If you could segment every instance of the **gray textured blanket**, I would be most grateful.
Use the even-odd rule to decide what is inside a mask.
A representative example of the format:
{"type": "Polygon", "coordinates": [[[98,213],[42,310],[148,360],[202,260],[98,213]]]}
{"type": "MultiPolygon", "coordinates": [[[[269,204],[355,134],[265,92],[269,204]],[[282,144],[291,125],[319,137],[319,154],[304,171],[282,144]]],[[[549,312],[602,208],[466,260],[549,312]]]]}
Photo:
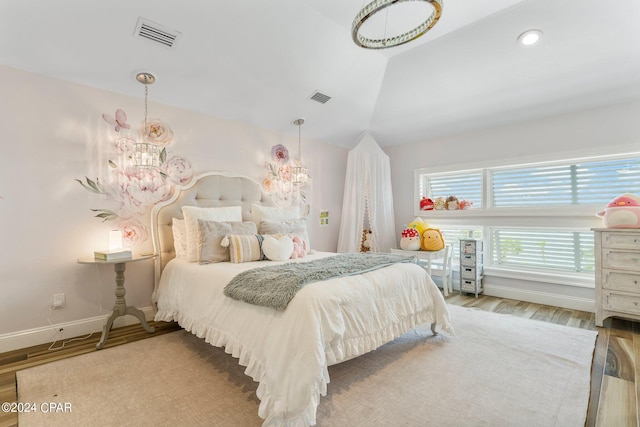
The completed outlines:
{"type": "Polygon", "coordinates": [[[253,304],[271,307],[280,311],[284,310],[299,290],[307,284],[331,278],[358,274],[388,266],[397,263],[416,263],[416,257],[376,253],[348,253],[306,262],[297,262],[264,267],[248,270],[237,275],[226,285],[224,292],[226,296],[253,304]]]}

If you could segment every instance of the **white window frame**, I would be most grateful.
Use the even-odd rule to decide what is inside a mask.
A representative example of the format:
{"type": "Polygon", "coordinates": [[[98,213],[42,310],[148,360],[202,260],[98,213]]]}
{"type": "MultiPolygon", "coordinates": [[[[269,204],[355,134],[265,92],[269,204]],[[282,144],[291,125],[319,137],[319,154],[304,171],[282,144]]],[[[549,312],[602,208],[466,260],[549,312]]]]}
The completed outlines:
{"type": "Polygon", "coordinates": [[[506,217],[530,216],[543,217],[548,216],[555,217],[570,216],[568,217],[585,216],[590,217],[594,215],[594,209],[601,209],[603,204],[588,204],[573,206],[543,207],[538,208],[524,207],[520,208],[514,207],[492,207],[489,203],[492,199],[492,190],[490,184],[490,173],[495,170],[521,168],[596,161],[601,161],[640,157],[640,152],[628,152],[622,154],[581,157],[570,157],[558,160],[527,162],[523,163],[521,158],[517,163],[500,162],[500,164],[465,165],[457,167],[435,168],[422,168],[414,170],[414,215],[435,218],[506,217]],[[421,211],[419,207],[420,193],[420,183],[422,175],[439,176],[452,176],[469,173],[476,173],[483,172],[483,207],[454,211],[421,211]]]}
{"type": "Polygon", "coordinates": [[[414,170],[414,215],[422,217],[429,223],[444,228],[451,226],[482,226],[485,251],[485,275],[529,281],[550,283],[590,288],[594,287],[594,273],[578,273],[556,272],[544,270],[531,270],[511,267],[495,266],[490,264],[493,251],[492,240],[493,229],[509,227],[518,228],[561,228],[568,231],[587,231],[601,223],[594,214],[604,208],[604,204],[588,204],[582,205],[533,208],[491,207],[492,193],[490,182],[490,173],[494,170],[601,161],[640,157],[640,152],[633,150],[622,150],[612,155],[605,152],[579,155],[575,153],[562,156],[562,160],[548,160],[543,157],[513,160],[508,159],[493,163],[484,163],[432,168],[422,168],[414,170]],[[483,171],[483,207],[452,211],[423,211],[419,209],[421,179],[423,175],[438,176],[456,175],[483,171]]]}

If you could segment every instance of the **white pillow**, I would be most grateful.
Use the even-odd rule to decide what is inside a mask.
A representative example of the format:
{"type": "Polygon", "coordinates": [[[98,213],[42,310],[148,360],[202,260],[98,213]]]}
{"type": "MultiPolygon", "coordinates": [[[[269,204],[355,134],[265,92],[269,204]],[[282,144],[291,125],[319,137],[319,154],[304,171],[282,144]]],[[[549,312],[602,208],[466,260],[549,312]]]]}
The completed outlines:
{"type": "Polygon", "coordinates": [[[207,208],[191,206],[183,206],[182,210],[185,222],[185,231],[187,246],[186,260],[190,262],[197,262],[197,251],[199,238],[199,234],[198,220],[217,221],[221,222],[225,221],[232,222],[242,222],[242,211],[240,206],[222,207],[211,207],[207,208]]]}
{"type": "Polygon", "coordinates": [[[297,206],[289,208],[273,207],[264,206],[256,204],[253,204],[251,209],[253,221],[257,224],[259,233],[263,234],[260,228],[261,221],[278,221],[294,219],[300,219],[300,208],[297,206]]]}
{"type": "Polygon", "coordinates": [[[277,239],[272,236],[264,236],[264,239],[262,243],[262,250],[264,254],[269,260],[276,261],[283,261],[289,259],[293,252],[293,240],[287,236],[281,236],[277,239]]]}
{"type": "Polygon", "coordinates": [[[187,253],[185,224],[185,220],[173,218],[172,223],[172,228],[175,252],[178,259],[185,259],[187,253]]]}

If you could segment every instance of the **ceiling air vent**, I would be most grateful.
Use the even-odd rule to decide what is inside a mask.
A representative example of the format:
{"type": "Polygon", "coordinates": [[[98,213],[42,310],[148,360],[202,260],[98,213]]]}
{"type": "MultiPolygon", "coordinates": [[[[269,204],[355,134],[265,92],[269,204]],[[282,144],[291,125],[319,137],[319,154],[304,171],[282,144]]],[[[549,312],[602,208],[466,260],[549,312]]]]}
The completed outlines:
{"type": "Polygon", "coordinates": [[[331,97],[322,93],[318,91],[316,91],[311,95],[310,99],[318,102],[324,104],[329,101],[331,97]]]}
{"type": "Polygon", "coordinates": [[[172,48],[181,33],[177,31],[148,20],[144,18],[139,18],[135,31],[134,36],[147,39],[170,48],[172,48]]]}

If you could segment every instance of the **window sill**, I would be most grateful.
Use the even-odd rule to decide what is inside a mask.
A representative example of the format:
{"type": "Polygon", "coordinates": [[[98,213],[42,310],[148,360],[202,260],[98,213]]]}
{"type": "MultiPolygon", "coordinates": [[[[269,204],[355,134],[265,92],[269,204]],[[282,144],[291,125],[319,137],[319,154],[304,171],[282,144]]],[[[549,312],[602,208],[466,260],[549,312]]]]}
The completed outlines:
{"type": "Polygon", "coordinates": [[[595,277],[591,274],[550,273],[536,271],[500,268],[496,267],[488,267],[484,269],[484,276],[490,276],[529,281],[549,283],[561,285],[572,286],[586,288],[595,288],[595,277]]]}
{"type": "Polygon", "coordinates": [[[414,215],[426,218],[471,218],[494,217],[582,217],[595,218],[597,212],[603,210],[605,206],[597,205],[582,205],[584,206],[556,207],[538,207],[516,208],[493,208],[489,209],[481,208],[473,208],[462,210],[431,210],[427,211],[418,209],[414,209],[414,215]]]}

